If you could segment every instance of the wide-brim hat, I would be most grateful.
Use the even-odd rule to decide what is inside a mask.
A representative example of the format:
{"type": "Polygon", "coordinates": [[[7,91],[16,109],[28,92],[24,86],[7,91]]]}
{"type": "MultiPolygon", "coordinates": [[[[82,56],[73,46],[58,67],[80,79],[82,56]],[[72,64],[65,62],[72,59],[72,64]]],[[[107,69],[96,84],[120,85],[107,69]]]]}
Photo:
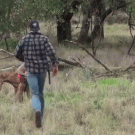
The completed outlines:
{"type": "Polygon", "coordinates": [[[40,30],[39,24],[38,21],[34,20],[30,22],[30,30],[32,31],[36,31],[40,30]]]}

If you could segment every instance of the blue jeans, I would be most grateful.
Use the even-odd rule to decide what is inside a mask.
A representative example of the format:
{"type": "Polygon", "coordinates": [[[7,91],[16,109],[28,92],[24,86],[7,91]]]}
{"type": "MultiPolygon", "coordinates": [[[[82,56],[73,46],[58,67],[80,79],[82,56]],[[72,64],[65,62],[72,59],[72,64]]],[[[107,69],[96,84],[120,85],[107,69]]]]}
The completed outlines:
{"type": "Polygon", "coordinates": [[[37,110],[41,111],[41,117],[43,120],[44,110],[44,101],[43,92],[46,75],[46,71],[45,73],[39,74],[37,74],[27,73],[26,78],[30,89],[32,100],[32,106],[35,111],[37,110]]]}

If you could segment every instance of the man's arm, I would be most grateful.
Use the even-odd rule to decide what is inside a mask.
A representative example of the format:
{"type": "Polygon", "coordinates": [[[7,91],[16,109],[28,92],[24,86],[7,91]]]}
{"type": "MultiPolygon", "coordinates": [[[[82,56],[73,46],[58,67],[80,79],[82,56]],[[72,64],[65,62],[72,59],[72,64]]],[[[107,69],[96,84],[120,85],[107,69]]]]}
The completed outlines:
{"type": "Polygon", "coordinates": [[[15,53],[14,54],[17,59],[23,62],[24,62],[24,58],[22,54],[23,50],[22,49],[23,41],[22,39],[17,47],[16,46],[15,53]]]}
{"type": "Polygon", "coordinates": [[[58,71],[58,62],[55,51],[53,47],[49,41],[48,38],[46,38],[45,45],[47,55],[49,56],[52,62],[52,69],[51,69],[53,73],[52,75],[54,76],[57,75],[58,71]]]}
{"type": "Polygon", "coordinates": [[[46,38],[45,45],[47,55],[47,57],[48,55],[51,60],[53,65],[57,64],[58,62],[55,51],[53,47],[49,41],[48,38],[46,38]]]}

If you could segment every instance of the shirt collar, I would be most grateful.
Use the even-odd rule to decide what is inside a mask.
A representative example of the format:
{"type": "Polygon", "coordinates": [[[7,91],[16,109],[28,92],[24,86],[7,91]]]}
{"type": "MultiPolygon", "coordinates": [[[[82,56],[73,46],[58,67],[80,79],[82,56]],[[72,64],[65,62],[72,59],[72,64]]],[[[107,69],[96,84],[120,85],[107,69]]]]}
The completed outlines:
{"type": "Polygon", "coordinates": [[[30,34],[31,33],[41,33],[41,31],[39,30],[37,31],[31,31],[27,32],[30,34]]]}

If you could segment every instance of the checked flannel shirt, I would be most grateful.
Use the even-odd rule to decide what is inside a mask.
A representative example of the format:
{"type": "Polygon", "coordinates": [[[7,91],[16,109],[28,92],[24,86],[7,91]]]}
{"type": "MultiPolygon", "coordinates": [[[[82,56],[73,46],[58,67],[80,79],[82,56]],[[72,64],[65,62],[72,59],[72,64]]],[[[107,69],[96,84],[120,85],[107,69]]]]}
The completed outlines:
{"type": "Polygon", "coordinates": [[[44,36],[39,32],[34,33],[34,32],[31,31],[30,33],[21,39],[19,44],[16,48],[15,50],[15,54],[16,58],[20,60],[21,61],[25,62],[25,67],[27,72],[34,73],[43,73],[50,68],[51,62],[53,65],[56,61],[55,49],[54,51],[53,47],[46,36],[44,36]]]}

